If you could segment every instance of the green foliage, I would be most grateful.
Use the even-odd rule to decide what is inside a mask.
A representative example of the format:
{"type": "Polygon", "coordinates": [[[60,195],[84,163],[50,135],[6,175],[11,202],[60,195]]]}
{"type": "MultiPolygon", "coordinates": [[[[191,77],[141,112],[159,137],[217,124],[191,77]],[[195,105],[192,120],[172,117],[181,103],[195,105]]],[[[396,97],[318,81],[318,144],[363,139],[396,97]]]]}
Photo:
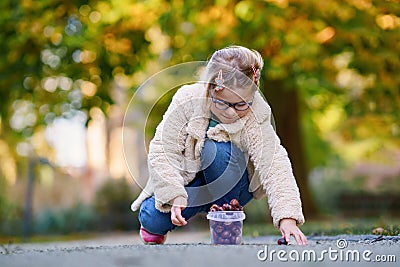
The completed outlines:
{"type": "Polygon", "coordinates": [[[312,194],[316,204],[322,214],[336,215],[340,214],[344,216],[359,217],[375,217],[380,215],[395,216],[399,211],[395,203],[399,192],[398,184],[399,176],[390,177],[390,176],[382,178],[379,183],[375,183],[373,187],[369,186],[377,177],[371,173],[371,177],[366,176],[370,170],[374,170],[374,165],[370,166],[366,163],[362,167],[365,174],[358,174],[342,160],[332,158],[327,167],[322,167],[314,168],[309,177],[312,194]]]}
{"type": "MultiPolygon", "coordinates": [[[[139,225],[137,218],[130,210],[130,204],[136,196],[133,192],[132,188],[125,179],[109,179],[99,190],[96,195],[95,204],[90,205],[79,203],[67,208],[59,209],[50,208],[41,210],[34,215],[34,219],[32,233],[41,235],[58,234],[66,234],[104,230],[127,230],[138,229],[139,225]]],[[[0,215],[0,236],[17,236],[22,234],[22,228],[23,216],[22,207],[17,207],[10,204],[4,206],[4,202],[0,202],[2,209],[0,215]]]]}
{"type": "Polygon", "coordinates": [[[259,200],[254,200],[254,199],[247,204],[244,208],[244,210],[246,214],[246,223],[254,224],[261,223],[266,223],[264,222],[270,223],[272,220],[269,210],[266,197],[259,200]]]}
{"type": "Polygon", "coordinates": [[[396,236],[400,235],[400,224],[395,224],[397,225],[389,225],[385,226],[383,233],[383,235],[392,236],[396,236]]]}
{"type": "Polygon", "coordinates": [[[13,232],[11,233],[16,233],[20,232],[21,228],[21,224],[18,219],[18,214],[20,210],[19,210],[13,204],[9,202],[6,196],[7,184],[3,177],[3,176],[0,175],[0,236],[1,234],[13,232]]]}
{"type": "Polygon", "coordinates": [[[354,184],[344,179],[344,166],[340,163],[335,163],[335,165],[331,167],[323,168],[325,167],[315,168],[310,176],[310,183],[312,194],[315,200],[315,202],[321,213],[326,214],[333,214],[339,212],[339,198],[341,194],[348,192],[356,191],[358,187],[354,184]]]}
{"type": "Polygon", "coordinates": [[[96,215],[92,207],[82,204],[78,203],[72,207],[66,209],[60,210],[55,210],[47,209],[39,212],[35,217],[35,227],[34,232],[38,234],[66,234],[85,231],[95,231],[96,215]]]}
{"type": "Polygon", "coordinates": [[[2,175],[0,175],[0,222],[4,221],[4,216],[5,218],[7,203],[8,205],[7,200],[5,196],[5,183],[4,179],[2,175]]]}
{"type": "Polygon", "coordinates": [[[98,220],[97,224],[99,229],[104,230],[129,230],[138,228],[139,224],[136,217],[130,209],[130,204],[135,197],[133,193],[132,188],[124,178],[108,180],[99,190],[96,194],[95,204],[94,205],[98,220]]]}

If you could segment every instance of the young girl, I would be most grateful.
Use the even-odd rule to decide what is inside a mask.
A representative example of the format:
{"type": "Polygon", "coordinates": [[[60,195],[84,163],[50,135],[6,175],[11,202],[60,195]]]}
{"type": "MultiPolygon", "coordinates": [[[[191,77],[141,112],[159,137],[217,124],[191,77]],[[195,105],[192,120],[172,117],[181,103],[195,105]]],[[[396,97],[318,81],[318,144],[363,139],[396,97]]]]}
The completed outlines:
{"type": "Polygon", "coordinates": [[[177,226],[185,226],[189,219],[198,213],[209,211],[212,204],[222,205],[236,198],[243,207],[252,199],[258,199],[267,194],[274,226],[279,229],[288,243],[293,235],[297,243],[303,245],[307,244],[307,239],[298,227],[304,220],[299,192],[288,156],[271,124],[271,112],[270,107],[258,91],[260,72],[263,66],[263,60],[258,52],[239,46],[231,46],[215,52],[207,64],[202,81],[189,85],[182,86],[176,93],[161,122],[158,126],[154,137],[150,143],[148,157],[149,180],[139,197],[133,202],[131,207],[134,212],[140,208],[139,219],[141,224],[140,235],[145,244],[161,244],[165,242],[167,232],[172,230],[177,226]]]}

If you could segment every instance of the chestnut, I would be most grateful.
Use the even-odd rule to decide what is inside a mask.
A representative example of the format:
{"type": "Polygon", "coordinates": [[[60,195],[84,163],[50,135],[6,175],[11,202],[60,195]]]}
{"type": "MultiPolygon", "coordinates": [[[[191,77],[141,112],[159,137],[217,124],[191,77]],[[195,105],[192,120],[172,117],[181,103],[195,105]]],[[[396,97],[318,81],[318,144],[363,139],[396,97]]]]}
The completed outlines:
{"type": "Polygon", "coordinates": [[[221,244],[231,244],[231,242],[230,238],[223,238],[223,243],[221,244]]]}
{"type": "Polygon", "coordinates": [[[231,205],[227,203],[223,204],[222,206],[225,212],[226,211],[231,211],[232,209],[231,205]]]}
{"type": "Polygon", "coordinates": [[[239,236],[241,235],[241,231],[239,227],[234,226],[233,228],[232,226],[231,232],[233,236],[239,236]]]}
{"type": "Polygon", "coordinates": [[[224,227],[220,225],[216,225],[214,229],[215,232],[218,233],[222,233],[224,231],[224,227]]]}
{"type": "Polygon", "coordinates": [[[214,231],[213,230],[212,235],[213,240],[217,240],[217,239],[219,236],[220,235],[216,232],[214,231]]]}
{"type": "Polygon", "coordinates": [[[219,206],[217,204],[213,204],[210,208],[210,210],[211,212],[216,211],[220,210],[219,209],[219,206]]]}
{"type": "Polygon", "coordinates": [[[277,242],[278,245],[288,245],[288,243],[284,237],[280,238],[279,238],[277,242]]]}
{"type": "Polygon", "coordinates": [[[225,239],[221,237],[218,237],[217,239],[217,243],[220,244],[225,244],[225,239]]]}
{"type": "Polygon", "coordinates": [[[231,232],[228,231],[228,230],[224,230],[226,231],[223,231],[220,235],[222,238],[227,239],[231,237],[232,236],[231,232]]]}
{"type": "Polygon", "coordinates": [[[234,227],[238,227],[241,228],[242,226],[242,222],[240,221],[234,221],[236,222],[232,222],[232,224],[234,227]]]}
{"type": "Polygon", "coordinates": [[[232,199],[230,202],[230,204],[231,206],[236,208],[239,207],[239,203],[237,199],[232,199]]]}
{"type": "Polygon", "coordinates": [[[215,225],[224,226],[224,222],[215,221],[215,225]]]}

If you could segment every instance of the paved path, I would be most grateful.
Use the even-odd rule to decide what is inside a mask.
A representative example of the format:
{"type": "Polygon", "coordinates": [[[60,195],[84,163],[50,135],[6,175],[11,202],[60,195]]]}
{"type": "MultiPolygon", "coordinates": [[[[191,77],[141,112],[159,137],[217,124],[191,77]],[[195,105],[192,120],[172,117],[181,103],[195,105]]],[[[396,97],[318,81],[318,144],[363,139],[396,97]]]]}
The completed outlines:
{"type": "Polygon", "coordinates": [[[347,235],[330,237],[317,236],[309,238],[309,245],[304,248],[296,245],[282,246],[276,245],[277,236],[267,236],[255,238],[244,238],[244,245],[217,246],[209,244],[209,232],[174,232],[169,234],[166,244],[154,246],[144,246],[136,233],[125,233],[104,235],[88,240],[65,242],[37,243],[0,246],[0,267],[37,267],[44,267],[85,266],[89,267],[118,266],[151,266],[155,267],[164,266],[187,266],[191,267],[202,266],[227,266],[232,267],[239,266],[243,267],[256,266],[347,266],[397,266],[400,261],[400,236],[392,237],[381,237],[369,235],[363,236],[351,236],[347,235]],[[382,259],[392,262],[377,263],[375,259],[382,259]],[[298,257],[298,262],[293,261],[298,257]],[[358,262],[357,254],[360,258],[358,262]],[[342,243],[337,242],[341,239],[342,243]]]}

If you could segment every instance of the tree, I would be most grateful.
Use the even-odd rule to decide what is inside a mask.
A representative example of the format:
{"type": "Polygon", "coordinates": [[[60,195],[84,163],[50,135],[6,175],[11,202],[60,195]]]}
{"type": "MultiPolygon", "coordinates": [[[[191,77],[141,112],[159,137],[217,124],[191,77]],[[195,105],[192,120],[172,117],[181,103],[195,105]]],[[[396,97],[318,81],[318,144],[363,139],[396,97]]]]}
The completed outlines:
{"type": "Polygon", "coordinates": [[[172,1],[154,0],[133,2],[129,1],[19,1],[1,1],[0,34],[0,76],[1,80],[0,95],[1,138],[13,147],[22,138],[28,139],[57,116],[73,116],[80,111],[87,115],[91,107],[99,107],[106,113],[113,101],[113,89],[117,86],[132,92],[146,78],[161,68],[182,62],[207,59],[213,51],[231,44],[239,44],[260,51],[265,59],[265,67],[262,74],[262,90],[270,102],[277,124],[278,133],[289,152],[302,195],[306,216],[315,212],[308,191],[307,175],[309,168],[327,163],[334,154],[349,161],[370,156],[379,148],[398,149],[400,132],[398,107],[400,102],[398,90],[400,82],[399,69],[400,8],[397,1],[355,1],[279,0],[257,1],[172,1]]]}
{"type": "MultiPolygon", "coordinates": [[[[256,49],[261,52],[265,60],[264,78],[262,90],[271,104],[277,124],[277,130],[293,161],[294,169],[302,194],[306,215],[313,214],[315,209],[308,191],[307,175],[309,167],[327,163],[333,153],[346,158],[348,152],[346,148],[366,138],[378,138],[377,144],[387,144],[398,143],[398,115],[396,111],[399,101],[398,87],[399,79],[395,72],[399,69],[399,47],[391,45],[399,42],[399,7],[396,1],[374,2],[373,1],[343,1],[219,1],[215,3],[201,3],[193,1],[188,5],[171,4],[171,9],[160,18],[162,29],[170,36],[175,36],[171,45],[173,58],[206,58],[211,51],[233,43],[256,49]],[[370,129],[367,134],[359,135],[359,129],[375,127],[378,122],[392,124],[395,130],[390,131],[381,129],[377,132],[370,129]],[[302,125],[301,117],[311,118],[312,122],[308,122],[302,125]],[[366,124],[364,119],[372,116],[366,124]],[[346,63],[345,56],[351,54],[346,63]],[[308,147],[306,155],[303,147],[308,147]],[[181,29],[191,29],[186,32],[181,29]]],[[[368,152],[377,148],[366,147],[361,156],[368,156],[368,152]]]]}

